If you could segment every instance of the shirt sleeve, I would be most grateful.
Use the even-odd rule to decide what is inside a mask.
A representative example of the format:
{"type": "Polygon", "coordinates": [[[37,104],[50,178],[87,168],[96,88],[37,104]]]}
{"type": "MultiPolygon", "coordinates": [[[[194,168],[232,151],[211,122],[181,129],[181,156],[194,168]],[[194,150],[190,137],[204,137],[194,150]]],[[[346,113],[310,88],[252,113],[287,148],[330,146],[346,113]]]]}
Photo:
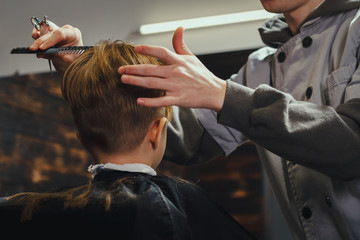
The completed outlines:
{"type": "MultiPolygon", "coordinates": [[[[168,135],[167,148],[164,157],[167,160],[184,165],[192,165],[202,163],[210,160],[220,155],[228,155],[242,144],[248,141],[247,137],[237,129],[217,123],[217,114],[211,110],[203,109],[189,109],[174,107],[172,120],[168,128],[168,135]]],[[[265,47],[256,51],[249,56],[250,61],[241,68],[237,74],[233,74],[230,78],[231,81],[254,88],[261,84],[270,84],[270,75],[269,77],[271,56],[275,51],[273,48],[265,47]],[[246,78],[247,75],[252,75],[251,81],[246,78]],[[254,72],[252,69],[258,69],[254,72]]]]}
{"type": "MultiPolygon", "coordinates": [[[[177,107],[173,107],[173,115],[167,130],[167,145],[164,156],[164,160],[170,161],[184,166],[195,165],[203,163],[224,154],[224,152],[217,142],[213,138],[204,128],[198,119],[194,109],[181,108],[177,107]]],[[[213,119],[213,123],[217,123],[217,119],[213,119]]]]}
{"type": "Polygon", "coordinates": [[[297,101],[290,95],[279,91],[267,85],[261,85],[254,90],[228,80],[227,91],[223,108],[218,119],[220,123],[234,128],[242,132],[250,139],[261,146],[286,159],[332,176],[347,179],[360,176],[360,160],[359,100],[352,100],[339,107],[336,111],[333,107],[323,106],[301,101],[297,101]]]}
{"type": "MultiPolygon", "coordinates": [[[[277,50],[265,46],[250,54],[248,61],[237,73],[232,75],[229,80],[236,83],[253,88],[263,84],[271,85],[270,78],[271,55],[277,50]],[[251,79],[250,79],[246,76],[251,76],[251,79]]],[[[221,148],[227,156],[242,144],[248,141],[247,137],[241,132],[229,126],[224,125],[217,123],[217,113],[210,110],[202,109],[194,109],[194,113],[201,124],[221,148]]]]}

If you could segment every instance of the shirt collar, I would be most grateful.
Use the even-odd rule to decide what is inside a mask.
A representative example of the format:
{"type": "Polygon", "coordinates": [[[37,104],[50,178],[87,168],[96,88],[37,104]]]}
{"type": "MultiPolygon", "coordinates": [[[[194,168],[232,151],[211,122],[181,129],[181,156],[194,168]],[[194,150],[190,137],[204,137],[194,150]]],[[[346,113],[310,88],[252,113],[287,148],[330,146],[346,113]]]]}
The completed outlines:
{"type": "MultiPolygon", "coordinates": [[[[261,25],[259,29],[258,29],[263,42],[267,45],[276,48],[280,46],[291,38],[294,37],[293,36],[282,14],[278,14],[268,20],[261,25]]],[[[322,16],[328,16],[335,13],[348,11],[356,8],[360,7],[360,0],[325,0],[306,18],[302,25],[322,16]]]]}
{"type": "Polygon", "coordinates": [[[344,12],[360,7],[360,0],[325,0],[305,19],[304,23],[318,17],[325,16],[341,12],[344,12]]]}
{"type": "Polygon", "coordinates": [[[156,176],[157,174],[155,170],[151,167],[147,165],[139,163],[124,164],[120,164],[106,163],[107,164],[102,164],[90,165],[88,168],[88,172],[90,172],[91,173],[93,178],[94,178],[96,174],[105,170],[112,170],[130,172],[144,173],[148,174],[152,176],[156,176]]]}

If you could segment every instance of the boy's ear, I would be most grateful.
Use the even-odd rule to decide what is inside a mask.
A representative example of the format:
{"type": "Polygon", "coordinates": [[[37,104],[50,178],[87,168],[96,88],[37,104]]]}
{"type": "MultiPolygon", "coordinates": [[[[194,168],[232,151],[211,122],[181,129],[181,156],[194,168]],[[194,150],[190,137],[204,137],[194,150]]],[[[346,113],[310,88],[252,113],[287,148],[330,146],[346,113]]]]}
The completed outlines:
{"type": "Polygon", "coordinates": [[[158,146],[161,140],[162,135],[167,133],[166,132],[165,130],[168,121],[166,117],[162,117],[153,121],[149,130],[150,138],[150,140],[154,149],[156,149],[158,146]]]}

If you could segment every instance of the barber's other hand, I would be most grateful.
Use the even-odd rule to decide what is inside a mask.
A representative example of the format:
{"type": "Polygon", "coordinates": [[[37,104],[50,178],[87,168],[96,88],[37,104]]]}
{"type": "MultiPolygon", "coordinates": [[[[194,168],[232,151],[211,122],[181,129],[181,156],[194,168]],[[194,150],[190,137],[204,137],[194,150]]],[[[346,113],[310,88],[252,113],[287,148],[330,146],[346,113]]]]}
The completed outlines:
{"type": "Polygon", "coordinates": [[[120,67],[119,72],[122,76],[122,81],[127,84],[130,84],[149,88],[166,90],[166,95],[158,98],[138,98],[138,104],[145,106],[155,107],[177,105],[175,106],[194,108],[207,108],[218,112],[221,110],[224,100],[226,88],[226,82],[212,74],[201,62],[198,58],[193,55],[187,47],[183,39],[184,30],[180,27],[175,32],[173,38],[173,46],[176,53],[164,48],[160,47],[140,45],[135,48],[138,53],[155,57],[161,60],[166,64],[162,66],[150,65],[129,65],[120,67]]]}
{"type": "MultiPolygon", "coordinates": [[[[76,28],[69,25],[65,25],[62,27],[58,27],[54,22],[48,21],[51,26],[50,29],[46,27],[41,27],[40,32],[33,28],[32,33],[32,37],[35,41],[30,48],[33,51],[39,50],[44,50],[50,47],[57,46],[55,47],[78,46],[83,46],[82,38],[80,30],[76,28]]],[[[78,56],[77,54],[38,54],[37,57],[40,58],[50,59],[52,62],[56,70],[61,74],[65,72],[68,67],[78,56]]]]}

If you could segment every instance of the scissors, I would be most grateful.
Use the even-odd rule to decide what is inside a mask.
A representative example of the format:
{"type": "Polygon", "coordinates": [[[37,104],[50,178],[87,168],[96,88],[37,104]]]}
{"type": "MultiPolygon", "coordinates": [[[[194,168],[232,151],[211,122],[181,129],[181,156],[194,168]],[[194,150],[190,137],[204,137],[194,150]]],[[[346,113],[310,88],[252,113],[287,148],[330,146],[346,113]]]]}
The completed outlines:
{"type": "MultiPolygon", "coordinates": [[[[37,31],[41,31],[42,26],[43,27],[47,27],[48,31],[52,31],[52,27],[49,23],[47,19],[47,18],[46,14],[43,18],[43,20],[41,20],[38,18],[34,16],[31,17],[30,20],[32,24],[37,31]]],[[[48,59],[50,69],[51,75],[52,73],[52,65],[50,59],[48,59]]]]}
{"type": "Polygon", "coordinates": [[[45,15],[43,20],[41,20],[38,18],[34,16],[32,16],[30,20],[32,24],[37,30],[38,31],[40,31],[42,26],[43,28],[45,24],[49,31],[53,30],[52,29],[52,28],[47,19],[47,15],[46,17],[45,15]]]}

